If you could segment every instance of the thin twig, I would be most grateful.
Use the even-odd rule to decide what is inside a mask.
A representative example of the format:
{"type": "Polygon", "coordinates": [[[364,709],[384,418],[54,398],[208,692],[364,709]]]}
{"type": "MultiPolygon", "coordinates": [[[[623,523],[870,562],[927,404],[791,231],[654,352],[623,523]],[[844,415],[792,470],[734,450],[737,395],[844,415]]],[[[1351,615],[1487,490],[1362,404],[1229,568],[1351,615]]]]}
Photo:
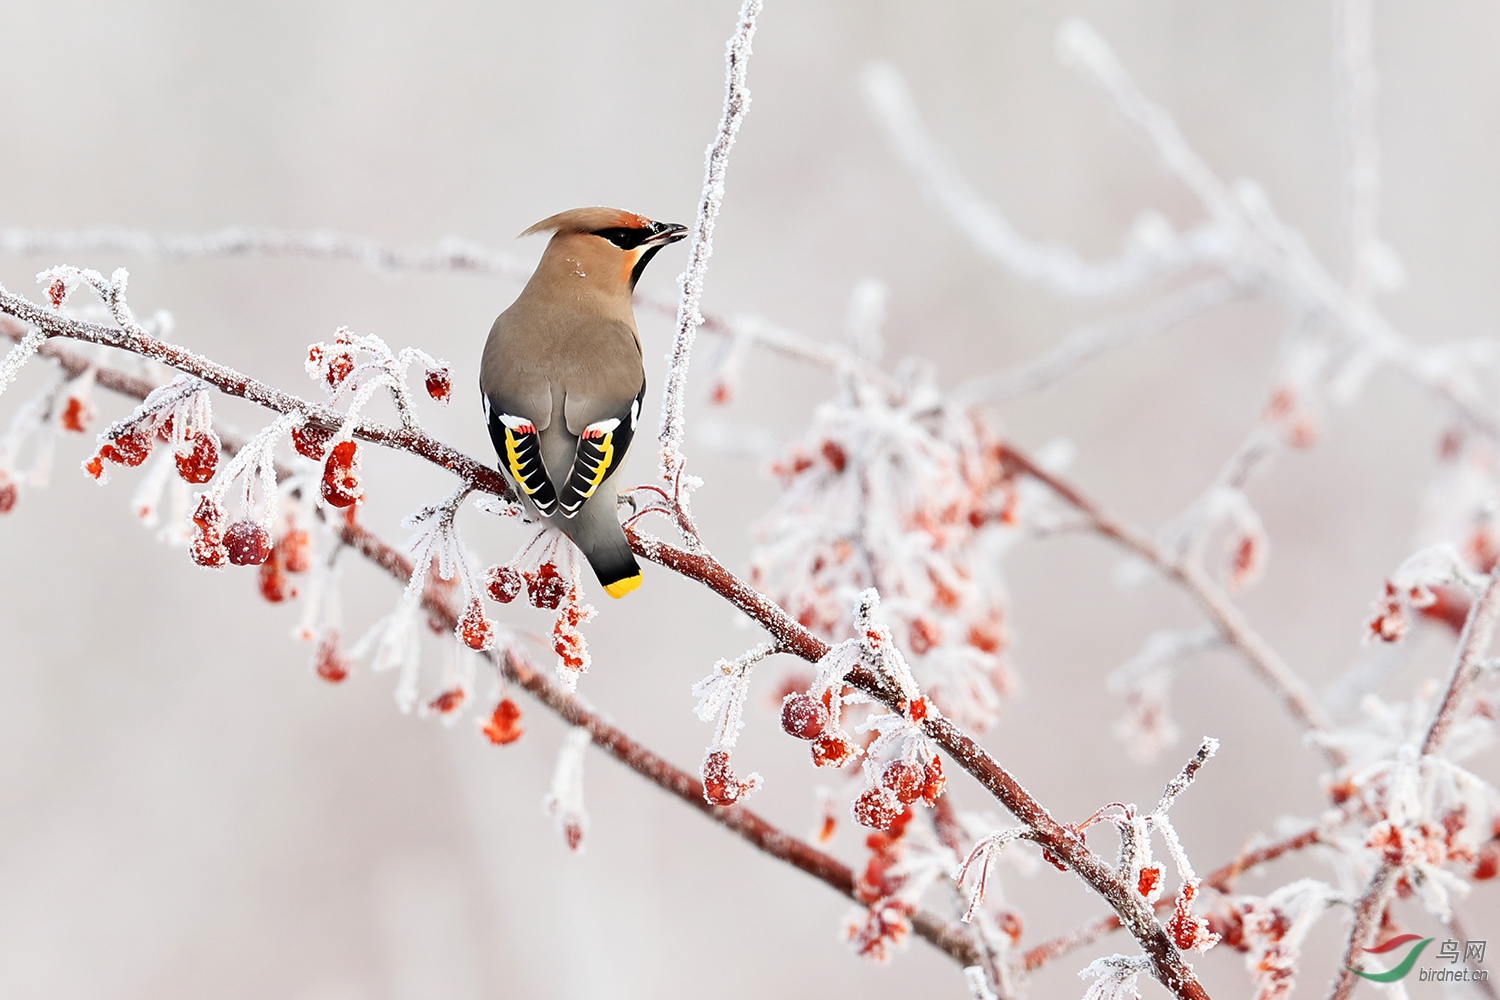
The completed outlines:
{"type": "Polygon", "coordinates": [[[685,431],[686,382],[691,352],[696,333],[703,320],[699,310],[709,260],[713,251],[713,234],[722,202],[729,155],[750,102],[747,80],[748,59],[763,0],[745,0],[738,14],[736,29],[726,47],[726,79],[724,107],[715,137],[707,150],[705,178],[697,213],[687,267],[680,279],[682,292],[677,312],[676,329],[664,391],[659,439],[662,447],[661,470],[663,478],[671,480],[681,460],[680,449],[685,431]]]}

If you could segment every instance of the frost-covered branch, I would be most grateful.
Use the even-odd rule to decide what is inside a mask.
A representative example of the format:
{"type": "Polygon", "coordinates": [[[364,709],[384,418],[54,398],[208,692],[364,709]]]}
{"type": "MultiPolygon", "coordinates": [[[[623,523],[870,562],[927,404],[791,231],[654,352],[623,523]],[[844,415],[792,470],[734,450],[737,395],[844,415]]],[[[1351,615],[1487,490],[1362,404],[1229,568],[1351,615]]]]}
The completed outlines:
{"type": "MultiPolygon", "coordinates": [[[[769,855],[800,869],[851,899],[857,899],[854,872],[843,863],[741,806],[726,808],[709,805],[698,778],[665,760],[539,671],[515,644],[490,645],[482,653],[509,683],[523,689],[570,725],[586,730],[594,744],[649,781],[693,807],[769,855]]],[[[411,589],[417,562],[361,525],[343,520],[335,526],[339,543],[370,561],[404,587],[411,589]]],[[[917,910],[909,917],[913,931],[965,967],[981,959],[967,932],[954,922],[925,910],[917,910]]],[[[465,618],[446,587],[417,587],[416,593],[422,609],[449,631],[459,631],[465,618]]],[[[143,401],[159,388],[149,381],[108,366],[97,366],[98,385],[143,401]]],[[[73,376],[95,366],[79,353],[53,341],[44,344],[40,352],[73,376]]],[[[183,350],[149,341],[132,343],[144,357],[169,354],[200,370],[212,371],[212,364],[183,350]]],[[[451,499],[420,512],[415,524],[445,523],[457,505],[451,499]]],[[[30,327],[8,314],[0,317],[0,329],[14,341],[25,338],[30,327]]],[[[218,431],[227,453],[238,454],[248,442],[222,429],[218,431]]],[[[244,375],[226,381],[228,394],[250,398],[248,388],[235,393],[236,388],[258,384],[244,375]]],[[[485,730],[494,742],[508,742],[518,731],[515,717],[505,719],[506,734],[485,730]]],[[[449,465],[432,456],[444,453],[419,443],[420,451],[401,447],[448,469],[449,465]]],[[[469,487],[459,487],[459,501],[468,488],[487,490],[489,486],[468,479],[469,487]]],[[[80,340],[98,342],[99,332],[85,330],[80,340]]],[[[276,476],[284,481],[293,475],[290,470],[278,466],[276,476]]],[[[437,544],[436,540],[422,546],[429,554],[437,544]]],[[[323,425],[331,429],[338,422],[331,417],[323,425]]]]}
{"type": "MultiPolygon", "coordinates": [[[[1472,607],[1460,639],[1449,680],[1420,745],[1420,753],[1423,758],[1433,757],[1441,751],[1472,685],[1486,665],[1500,618],[1500,566],[1490,574],[1484,591],[1472,607]]],[[[1357,977],[1350,969],[1360,962],[1360,952],[1369,946],[1382,920],[1407,863],[1415,860],[1401,844],[1399,830],[1394,830],[1395,842],[1388,845],[1383,857],[1355,905],[1352,921],[1340,968],[1329,995],[1331,1000],[1347,1000],[1357,977]]]]}
{"type": "Polygon", "coordinates": [[[663,478],[671,480],[682,461],[680,450],[685,430],[686,384],[690,357],[696,333],[703,320],[699,309],[709,260],[713,251],[713,234],[722,202],[729,155],[751,100],[747,84],[748,60],[759,14],[763,6],[762,0],[745,0],[738,14],[736,29],[726,47],[726,86],[723,113],[714,139],[707,150],[705,180],[695,220],[687,267],[680,279],[682,292],[677,312],[676,330],[663,397],[660,442],[662,448],[661,469],[663,478]]]}

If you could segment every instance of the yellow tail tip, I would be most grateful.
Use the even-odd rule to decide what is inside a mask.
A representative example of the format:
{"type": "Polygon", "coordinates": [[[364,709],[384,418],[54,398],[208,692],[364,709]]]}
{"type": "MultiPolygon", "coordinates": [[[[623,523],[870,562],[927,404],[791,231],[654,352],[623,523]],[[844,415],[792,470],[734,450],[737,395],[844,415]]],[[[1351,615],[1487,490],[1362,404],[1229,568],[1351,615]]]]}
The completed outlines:
{"type": "Polygon", "coordinates": [[[630,577],[605,585],[604,590],[611,598],[618,599],[635,590],[641,585],[642,575],[638,573],[630,577]]]}

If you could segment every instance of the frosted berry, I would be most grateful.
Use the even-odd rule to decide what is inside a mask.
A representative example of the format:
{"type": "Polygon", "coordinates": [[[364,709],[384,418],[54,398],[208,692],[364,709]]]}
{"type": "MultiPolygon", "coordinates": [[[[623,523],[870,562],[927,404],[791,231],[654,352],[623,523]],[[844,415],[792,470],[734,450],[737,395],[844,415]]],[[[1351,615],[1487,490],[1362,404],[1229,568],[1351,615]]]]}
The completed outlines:
{"type": "Polygon", "coordinates": [[[855,748],[842,734],[835,733],[825,733],[814,740],[811,745],[811,754],[814,765],[821,767],[827,766],[841,767],[850,761],[855,755],[855,748]]]}
{"type": "Polygon", "coordinates": [[[1162,873],[1160,866],[1148,866],[1141,869],[1138,878],[1137,890],[1140,895],[1149,899],[1160,885],[1162,873]]]}
{"type": "Polygon", "coordinates": [[[525,574],[529,602],[538,609],[556,610],[567,595],[568,587],[554,564],[549,562],[541,564],[534,572],[525,574]]]}
{"type": "Polygon", "coordinates": [[[881,785],[895,796],[903,805],[911,803],[921,797],[925,781],[925,770],[917,764],[896,760],[889,763],[882,772],[880,778],[881,785]]]}
{"type": "Polygon", "coordinates": [[[1500,873],[1500,842],[1492,841],[1479,848],[1472,877],[1476,881],[1485,881],[1493,879],[1500,873]]]}
{"type": "Polygon", "coordinates": [[[946,783],[940,758],[934,756],[926,763],[921,796],[929,806],[934,805],[943,792],[946,783]]]}
{"type": "Polygon", "coordinates": [[[296,592],[287,579],[280,560],[273,549],[272,556],[260,565],[258,584],[262,596],[270,603],[279,603],[296,596],[296,592]]]}
{"type": "Polygon", "coordinates": [[[481,651],[494,648],[494,623],[485,617],[482,605],[478,597],[469,601],[465,611],[456,628],[456,634],[465,645],[474,650],[481,651]]]}
{"type": "Polygon", "coordinates": [[[191,557],[196,564],[208,568],[220,568],[228,562],[228,554],[217,532],[212,530],[200,530],[192,540],[190,548],[191,557]]]}
{"type": "Polygon", "coordinates": [[[309,533],[305,530],[291,529],[277,543],[279,559],[285,570],[291,573],[301,573],[309,570],[311,545],[309,533]]]}
{"type": "Polygon", "coordinates": [[[728,752],[724,750],[714,750],[705,756],[701,769],[705,801],[712,805],[725,806],[732,805],[758,786],[759,779],[753,774],[750,781],[741,781],[732,768],[728,752]]]}
{"type": "Polygon", "coordinates": [[[228,561],[235,565],[261,565],[269,559],[272,548],[269,533],[256,522],[248,520],[240,520],[229,525],[224,534],[224,545],[227,551],[228,561]]]}
{"type": "Polygon", "coordinates": [[[491,599],[499,603],[511,603],[520,592],[522,585],[522,576],[511,566],[497,565],[489,568],[485,575],[486,592],[491,599]]]}
{"type": "Polygon", "coordinates": [[[0,474],[0,514],[8,513],[13,509],[18,498],[18,487],[0,474]]]}
{"type": "Polygon", "coordinates": [[[340,508],[349,508],[364,498],[358,471],[358,460],[357,447],[353,441],[343,441],[333,446],[326,462],[321,484],[321,495],[329,505],[340,508]]]}
{"type": "Polygon", "coordinates": [[[62,412],[59,416],[58,421],[63,430],[74,433],[84,433],[92,422],[95,414],[93,407],[85,400],[78,396],[74,395],[67,398],[62,412]]]}
{"type": "Polygon", "coordinates": [[[324,378],[328,388],[335,389],[341,385],[354,370],[355,364],[352,355],[347,352],[340,352],[328,360],[325,370],[324,378]]]}
{"type": "Polygon", "coordinates": [[[428,703],[427,708],[432,711],[444,714],[449,714],[461,708],[466,698],[464,691],[460,688],[442,691],[428,703]]]}
{"type": "Polygon", "coordinates": [[[786,733],[798,739],[811,740],[819,736],[827,727],[829,720],[829,713],[821,702],[804,693],[789,693],[783,700],[781,714],[781,726],[786,733]]]}
{"type": "Polygon", "coordinates": [[[192,515],[193,522],[199,529],[205,531],[218,529],[222,525],[226,515],[222,507],[209,496],[205,494],[200,497],[192,515]]]}
{"type": "Polygon", "coordinates": [[[856,799],[853,805],[853,815],[856,821],[862,825],[874,829],[889,830],[903,811],[901,803],[888,791],[882,788],[866,788],[856,799]]]}
{"type": "Polygon", "coordinates": [[[333,436],[335,431],[312,425],[303,425],[292,430],[290,436],[294,449],[302,456],[316,460],[322,458],[328,442],[333,436]]]}
{"type": "Polygon", "coordinates": [[[317,676],[331,683],[338,683],[346,679],[350,671],[350,663],[340,650],[338,632],[329,630],[320,640],[314,656],[314,669],[317,676]]]}
{"type": "Polygon", "coordinates": [[[425,374],[425,388],[431,398],[442,403],[447,403],[450,399],[452,390],[450,372],[446,367],[427,370],[425,374]]]}
{"type": "Polygon", "coordinates": [[[145,462],[153,447],[153,436],[150,430],[139,426],[110,439],[99,448],[99,456],[110,462],[128,467],[136,467],[145,462]]]}
{"type": "Polygon", "coordinates": [[[216,471],[220,455],[220,442],[215,432],[210,429],[195,434],[186,442],[187,446],[186,450],[175,453],[174,458],[179,476],[186,482],[194,484],[202,484],[211,481],[216,471]]]}
{"type": "Polygon", "coordinates": [[[520,724],[522,712],[510,698],[500,700],[489,719],[482,728],[483,735],[496,745],[505,745],[515,742],[522,736],[524,731],[520,724]]]}

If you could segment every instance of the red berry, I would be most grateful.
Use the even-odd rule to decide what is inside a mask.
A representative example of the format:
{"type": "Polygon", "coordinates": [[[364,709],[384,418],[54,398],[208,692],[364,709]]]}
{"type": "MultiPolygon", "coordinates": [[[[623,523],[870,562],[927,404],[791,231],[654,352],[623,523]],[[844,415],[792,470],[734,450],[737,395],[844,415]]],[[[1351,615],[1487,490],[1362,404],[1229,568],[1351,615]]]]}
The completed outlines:
{"type": "Polygon", "coordinates": [[[347,352],[340,352],[329,359],[325,372],[325,381],[330,389],[338,388],[354,369],[355,365],[352,355],[347,352]]]}
{"type": "Polygon", "coordinates": [[[822,734],[811,742],[811,754],[814,765],[821,767],[826,766],[841,767],[848,763],[855,755],[855,747],[838,732],[822,734]]]}
{"type": "Polygon", "coordinates": [[[271,541],[268,531],[256,522],[248,520],[241,520],[230,524],[224,534],[224,545],[227,551],[228,561],[235,565],[261,565],[269,559],[272,549],[271,541]]]}
{"type": "Polygon", "coordinates": [[[352,441],[343,441],[333,446],[326,462],[321,484],[322,497],[332,506],[345,509],[364,499],[358,469],[358,457],[356,444],[352,441]]]}
{"type": "Polygon", "coordinates": [[[14,507],[18,497],[18,487],[0,474],[0,514],[9,513],[14,507]]]}
{"type": "Polygon", "coordinates": [[[292,573],[306,572],[310,565],[310,535],[306,530],[292,529],[287,532],[278,543],[279,558],[286,571],[292,573]]]}
{"type": "Polygon", "coordinates": [[[1500,842],[1492,841],[1479,848],[1475,867],[1471,877],[1476,881],[1483,881],[1494,879],[1500,872],[1500,842]]]}
{"type": "Polygon", "coordinates": [[[320,640],[314,656],[314,668],[317,676],[331,683],[338,683],[347,678],[351,666],[339,648],[339,632],[330,630],[320,640]]]}
{"type": "Polygon", "coordinates": [[[328,442],[334,434],[334,430],[312,425],[303,425],[292,430],[290,436],[294,448],[299,454],[315,460],[322,458],[328,442]]]}
{"type": "Polygon", "coordinates": [[[174,457],[179,476],[188,483],[201,484],[209,482],[216,472],[220,454],[220,442],[215,432],[210,429],[195,434],[186,442],[188,447],[185,453],[180,451],[175,453],[174,457]]]}
{"type": "Polygon", "coordinates": [[[940,758],[934,755],[926,764],[921,796],[929,806],[934,805],[943,792],[946,783],[940,758]]]}
{"type": "Polygon", "coordinates": [[[1160,866],[1149,866],[1141,868],[1138,878],[1137,892],[1143,897],[1149,898],[1160,884],[1162,872],[1160,866]]]}
{"type": "Polygon", "coordinates": [[[538,609],[556,610],[567,595],[568,587],[554,564],[549,562],[541,564],[534,572],[525,574],[529,602],[538,609]]]}
{"type": "Polygon", "coordinates": [[[440,693],[427,704],[429,710],[445,714],[451,713],[461,708],[465,700],[465,692],[461,689],[450,689],[440,693]]]}
{"type": "Polygon", "coordinates": [[[881,774],[880,781],[882,786],[889,791],[904,805],[912,802],[921,797],[926,777],[924,769],[915,763],[908,763],[898,759],[889,763],[881,774]]]}
{"type": "Polygon", "coordinates": [[[222,507],[213,499],[206,494],[200,497],[192,516],[193,523],[201,530],[206,531],[217,529],[223,522],[226,516],[222,507]]]}
{"type": "Polygon", "coordinates": [[[753,788],[750,784],[739,780],[731,766],[728,752],[723,750],[710,751],[706,756],[701,767],[705,801],[712,805],[725,806],[733,805],[753,788]]]}
{"type": "Polygon", "coordinates": [[[105,460],[128,467],[136,467],[143,464],[153,448],[153,436],[149,429],[138,426],[113,438],[101,446],[98,454],[105,460]]]}
{"type": "Polygon", "coordinates": [[[505,745],[515,742],[522,736],[524,731],[520,724],[522,713],[518,706],[508,697],[500,701],[482,730],[483,734],[495,745],[505,745]]]}
{"type": "Polygon", "coordinates": [[[874,829],[889,830],[903,811],[901,803],[885,789],[877,788],[866,788],[856,799],[853,805],[853,817],[862,825],[874,829]]]}
{"type": "Polygon", "coordinates": [[[83,468],[87,475],[96,480],[103,481],[104,477],[104,470],[101,454],[96,454],[84,462],[83,468]]]}
{"type": "Polygon", "coordinates": [[[63,411],[59,416],[59,425],[66,431],[77,433],[84,433],[94,417],[94,409],[85,400],[77,396],[69,396],[65,403],[63,411]]]}
{"type": "Polygon", "coordinates": [[[484,616],[482,604],[477,597],[469,601],[464,614],[457,625],[456,632],[458,636],[469,648],[479,651],[490,649],[494,644],[494,624],[484,616]]]}
{"type": "Polygon", "coordinates": [[[195,536],[191,544],[190,553],[195,564],[209,568],[219,568],[227,563],[228,557],[227,552],[216,530],[200,530],[195,536]]]}
{"type": "Polygon", "coordinates": [[[425,388],[431,398],[442,403],[448,402],[451,396],[451,381],[449,369],[444,367],[428,370],[425,375],[425,388]]]}
{"type": "Polygon", "coordinates": [[[490,598],[499,603],[511,603],[520,592],[522,585],[522,577],[512,566],[497,565],[489,568],[485,576],[486,590],[490,598]]]}
{"type": "Polygon", "coordinates": [[[782,702],[781,725],[785,732],[798,739],[811,740],[820,735],[828,725],[829,713],[822,703],[806,694],[798,692],[787,695],[782,702]]]}

